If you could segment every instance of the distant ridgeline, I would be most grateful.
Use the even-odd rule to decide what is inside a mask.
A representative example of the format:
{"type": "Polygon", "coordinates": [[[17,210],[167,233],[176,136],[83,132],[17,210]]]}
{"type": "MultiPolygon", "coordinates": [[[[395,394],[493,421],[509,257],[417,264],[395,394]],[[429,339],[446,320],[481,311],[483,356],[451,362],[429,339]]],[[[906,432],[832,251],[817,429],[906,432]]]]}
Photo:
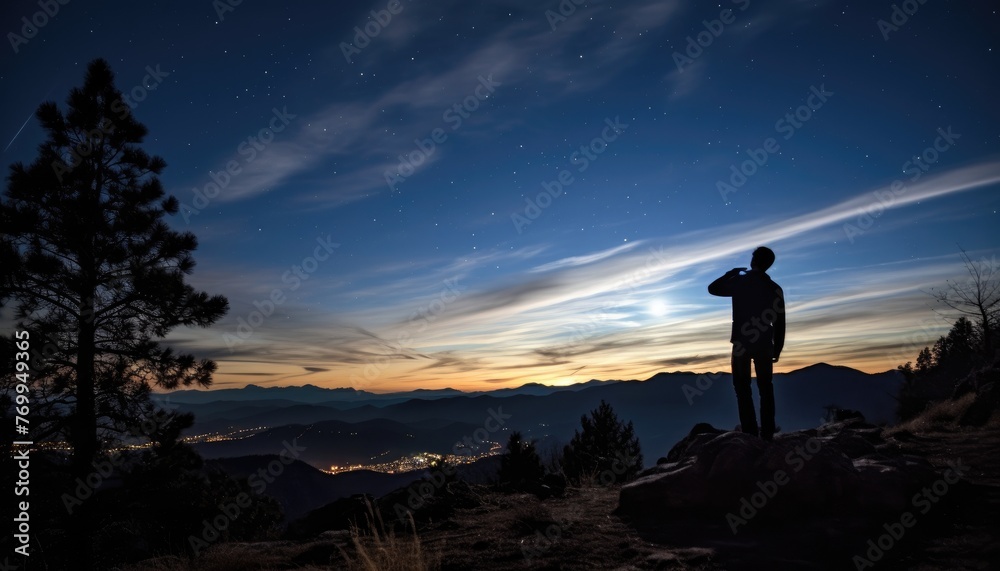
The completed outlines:
{"type": "MultiPolygon", "coordinates": [[[[418,453],[450,453],[456,443],[473,435],[477,445],[488,449],[487,442],[504,443],[511,431],[518,430],[526,437],[545,442],[566,443],[579,425],[580,416],[607,400],[621,419],[633,422],[641,445],[653,458],[684,436],[694,423],[703,422],[731,430],[739,422],[729,373],[660,373],[644,381],[595,381],[563,387],[528,384],[517,388],[471,393],[448,389],[379,394],[347,388],[327,389],[314,386],[227,389],[211,391],[179,391],[155,396],[162,405],[195,414],[196,423],[186,434],[196,439],[198,451],[208,459],[279,452],[280,437],[295,434],[306,449],[301,459],[325,471],[332,465],[370,464],[418,453]],[[493,411],[508,417],[496,432],[484,431],[493,411]]],[[[898,371],[870,374],[845,367],[818,364],[792,372],[774,375],[778,425],[786,431],[815,427],[834,409],[858,410],[872,423],[894,422],[896,399],[903,378],[898,371]]]]}

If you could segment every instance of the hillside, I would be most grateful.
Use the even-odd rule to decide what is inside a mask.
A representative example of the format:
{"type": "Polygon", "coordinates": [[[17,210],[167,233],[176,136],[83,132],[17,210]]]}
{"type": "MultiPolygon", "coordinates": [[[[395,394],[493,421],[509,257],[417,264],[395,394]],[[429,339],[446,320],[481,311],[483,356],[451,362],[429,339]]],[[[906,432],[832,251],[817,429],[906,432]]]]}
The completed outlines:
{"type": "MultiPolygon", "coordinates": [[[[355,470],[334,474],[325,473],[300,460],[292,461],[286,464],[278,455],[255,455],[205,461],[207,469],[217,467],[238,480],[247,481],[254,492],[272,497],[281,505],[285,524],[295,521],[310,512],[339,499],[361,494],[379,497],[409,485],[427,475],[426,471],[417,470],[393,474],[368,470],[355,470]]],[[[494,456],[456,467],[459,477],[466,481],[484,483],[491,481],[498,469],[498,457],[494,456]]]]}
{"type": "Polygon", "coordinates": [[[278,455],[262,455],[206,461],[206,466],[220,468],[235,478],[258,484],[254,491],[263,493],[276,499],[282,508],[286,521],[292,521],[301,517],[311,510],[343,497],[359,493],[365,493],[380,496],[419,479],[420,473],[391,474],[361,470],[335,474],[326,474],[301,461],[295,461],[288,464],[281,463],[278,455]],[[278,459],[281,472],[267,480],[259,477],[250,480],[252,474],[266,474],[268,465],[278,459]]]}
{"type": "MultiPolygon", "coordinates": [[[[458,507],[446,518],[420,528],[421,551],[444,571],[481,570],[619,569],[623,570],[682,569],[699,571],[777,569],[856,569],[851,557],[864,554],[868,539],[877,540],[891,521],[878,519],[865,528],[845,528],[836,520],[765,522],[734,535],[724,520],[690,516],[669,522],[653,517],[645,521],[618,515],[619,488],[588,487],[568,490],[566,497],[541,500],[526,494],[507,495],[482,487],[472,489],[472,507],[458,507]]],[[[965,484],[955,487],[898,542],[894,541],[875,568],[932,570],[993,569],[1000,561],[1000,457],[1000,432],[997,427],[898,434],[894,441],[903,453],[921,456],[942,471],[961,457],[970,468],[964,476],[965,484]]],[[[219,571],[252,564],[259,569],[342,569],[345,565],[342,553],[355,553],[348,532],[340,531],[307,541],[281,541],[213,547],[190,567],[170,558],[129,567],[129,571],[196,569],[219,571]]],[[[395,548],[408,549],[405,541],[395,548]]]]}

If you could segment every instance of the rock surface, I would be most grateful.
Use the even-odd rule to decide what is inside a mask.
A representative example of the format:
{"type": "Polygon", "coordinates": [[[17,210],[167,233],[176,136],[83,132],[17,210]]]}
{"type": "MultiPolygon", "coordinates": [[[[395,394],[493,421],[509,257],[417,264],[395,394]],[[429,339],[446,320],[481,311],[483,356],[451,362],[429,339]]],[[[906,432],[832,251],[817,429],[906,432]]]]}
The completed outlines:
{"type": "Polygon", "coordinates": [[[733,513],[760,514],[765,518],[793,518],[799,516],[897,513],[907,508],[913,496],[940,476],[926,460],[899,452],[896,444],[883,438],[879,427],[866,423],[863,418],[852,418],[818,428],[777,435],[771,443],[743,433],[722,431],[704,423],[696,425],[656,466],[643,471],[638,478],[622,487],[619,498],[619,513],[632,516],[653,517],[687,514],[710,516],[733,513]]]}

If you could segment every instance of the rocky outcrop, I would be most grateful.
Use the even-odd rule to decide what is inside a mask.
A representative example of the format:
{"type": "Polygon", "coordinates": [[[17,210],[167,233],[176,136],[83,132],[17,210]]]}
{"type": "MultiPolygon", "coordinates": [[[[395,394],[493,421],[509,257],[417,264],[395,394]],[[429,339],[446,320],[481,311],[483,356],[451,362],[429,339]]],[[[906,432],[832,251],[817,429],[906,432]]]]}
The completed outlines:
{"type": "Polygon", "coordinates": [[[709,516],[743,512],[783,518],[821,514],[840,514],[896,512],[906,509],[916,492],[939,477],[930,464],[921,458],[900,453],[894,442],[883,439],[881,428],[865,422],[863,418],[853,418],[813,429],[777,435],[771,443],[743,433],[722,431],[706,424],[698,424],[653,467],[642,472],[636,480],[621,487],[618,513],[637,516],[655,516],[685,513],[709,516]]]}

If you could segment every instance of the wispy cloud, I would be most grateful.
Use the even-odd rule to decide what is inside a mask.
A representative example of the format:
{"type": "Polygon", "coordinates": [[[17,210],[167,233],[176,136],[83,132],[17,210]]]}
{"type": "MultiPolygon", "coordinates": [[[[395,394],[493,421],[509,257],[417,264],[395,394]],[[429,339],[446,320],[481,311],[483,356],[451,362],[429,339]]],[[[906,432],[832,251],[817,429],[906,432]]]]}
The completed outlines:
{"type": "MultiPolygon", "coordinates": [[[[273,318],[235,353],[222,348],[207,353],[223,362],[223,370],[248,371],[237,363],[256,362],[284,378],[303,374],[302,363],[309,363],[307,373],[341,386],[365,367],[377,366],[378,374],[369,388],[414,382],[471,387],[485,374],[514,383],[529,380],[568,382],[570,371],[585,365],[591,378],[676,367],[724,370],[728,365],[724,354],[730,318],[728,303],[706,295],[703,282],[718,271],[713,264],[747,253],[752,244],[772,244],[786,260],[808,246],[817,232],[826,234],[870,209],[876,188],[829,206],[786,219],[737,224],[673,237],[662,243],[652,240],[536,263],[546,247],[481,253],[455,260],[414,260],[423,270],[405,279],[382,281],[376,296],[343,284],[365,282],[360,274],[342,282],[332,298],[330,288],[321,288],[325,299],[368,299],[367,305],[343,312],[323,303],[288,303],[280,309],[288,319],[273,318]],[[440,296],[446,279],[459,275],[462,291],[417,327],[411,316],[440,296]],[[524,263],[524,271],[497,284],[478,275],[499,261],[524,263]],[[651,314],[648,302],[659,299],[665,314],[651,314]]],[[[789,302],[789,342],[781,363],[786,367],[809,365],[820,355],[833,362],[847,362],[873,370],[890,368],[934,339],[948,324],[932,315],[927,289],[955,275],[958,259],[932,258],[872,266],[839,268],[782,276],[789,302]]],[[[1000,183],[1000,162],[990,161],[948,171],[906,187],[887,211],[1000,183]]],[[[220,347],[219,331],[198,330],[181,339],[181,345],[220,347]]],[[[378,271],[405,273],[405,265],[378,271]]],[[[260,295],[251,287],[244,296],[260,295]]]]}
{"type": "MultiPolygon", "coordinates": [[[[537,8],[538,21],[516,21],[500,28],[471,45],[467,55],[457,57],[433,69],[419,68],[413,74],[387,86],[380,96],[363,100],[336,101],[318,110],[288,110],[298,115],[289,130],[251,161],[218,198],[223,202],[241,201],[285,185],[303,175],[311,182],[298,198],[312,204],[340,205],[388,190],[384,172],[395,172],[398,161],[384,159],[413,151],[415,138],[427,138],[434,128],[451,128],[441,117],[454,103],[473,93],[482,77],[491,77],[500,84],[498,94],[527,81],[541,81],[553,88],[545,104],[566,94],[595,89],[613,80],[615,74],[603,70],[620,69],[642,44],[642,31],[665,23],[677,10],[679,4],[647,1],[625,10],[591,9],[591,17],[579,12],[553,32],[546,23],[543,8],[537,8]],[[599,62],[580,68],[567,65],[579,56],[571,51],[580,42],[588,43],[599,62]],[[335,173],[325,165],[338,158],[350,158],[350,165],[335,173]],[[610,34],[593,35],[597,25],[615,30],[610,34]],[[404,133],[394,117],[408,117],[404,133]]],[[[383,44],[377,42],[365,52],[365,58],[380,58],[391,45],[397,50],[420,45],[422,29],[434,29],[443,7],[411,4],[387,29],[392,40],[383,44]]],[[[509,119],[494,116],[486,102],[460,129],[464,137],[477,131],[495,129],[509,119]]],[[[424,170],[447,152],[444,144],[415,170],[424,170]]]]}

